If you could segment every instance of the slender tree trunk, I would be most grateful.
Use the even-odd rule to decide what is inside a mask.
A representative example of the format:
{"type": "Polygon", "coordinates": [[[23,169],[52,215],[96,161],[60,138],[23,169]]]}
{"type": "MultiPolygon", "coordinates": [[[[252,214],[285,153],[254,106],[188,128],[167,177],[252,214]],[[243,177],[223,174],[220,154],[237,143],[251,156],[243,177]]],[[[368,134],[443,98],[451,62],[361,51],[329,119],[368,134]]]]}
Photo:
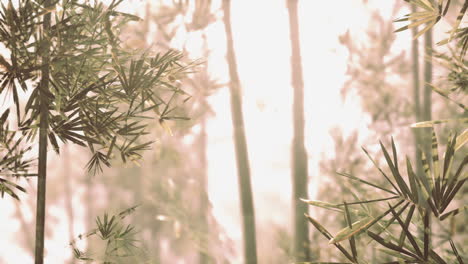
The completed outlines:
{"type": "MultiPolygon", "coordinates": [[[[73,197],[71,187],[71,179],[70,174],[72,170],[70,168],[70,163],[69,150],[70,146],[66,144],[62,148],[63,170],[64,179],[65,201],[65,207],[68,219],[69,241],[73,240],[75,236],[74,231],[74,217],[72,201],[73,197]]],[[[73,257],[69,263],[75,263],[75,259],[73,257]]]]}
{"type": "Polygon", "coordinates": [[[223,0],[224,20],[227,42],[227,58],[229,69],[230,78],[231,110],[234,133],[234,137],[240,196],[243,226],[244,248],[244,262],[247,264],[253,264],[257,263],[255,222],[254,209],[251,185],[249,163],[242,110],[241,90],[240,83],[237,71],[237,65],[234,50],[230,16],[230,0],[223,0]]]}
{"type": "MultiPolygon", "coordinates": [[[[420,85],[419,54],[419,44],[418,39],[412,39],[412,65],[413,87],[414,106],[415,118],[415,122],[421,122],[421,114],[420,91],[420,85]]],[[[421,130],[416,128],[417,129],[413,129],[415,150],[416,171],[418,175],[422,175],[423,171],[422,169],[421,156],[421,152],[420,148],[421,143],[420,134],[421,130]]],[[[414,37],[418,31],[418,27],[412,27],[412,36],[414,37]]],[[[416,5],[411,5],[411,11],[416,13],[417,9],[416,5]]]]}
{"type": "MultiPolygon", "coordinates": [[[[207,114],[209,107],[207,100],[207,96],[204,84],[202,82],[202,87],[199,91],[200,105],[201,111],[206,111],[201,117],[200,124],[201,128],[198,140],[198,153],[200,168],[199,186],[200,218],[200,222],[202,234],[207,234],[200,240],[202,249],[199,253],[199,264],[205,264],[212,263],[209,252],[210,252],[210,248],[209,238],[210,230],[207,217],[208,217],[209,200],[208,193],[208,173],[207,168],[208,164],[207,159],[207,137],[206,124],[207,114]]],[[[203,48],[203,56],[208,59],[209,53],[207,43],[207,37],[204,32],[202,36],[204,45],[203,48]]],[[[209,70],[205,68],[205,72],[209,70]]]]}
{"type": "MultiPolygon", "coordinates": [[[[206,123],[205,117],[203,117],[200,123],[201,129],[198,141],[198,152],[200,168],[199,183],[199,218],[201,229],[201,233],[206,235],[201,237],[200,242],[201,249],[199,252],[199,264],[205,264],[210,263],[209,249],[208,244],[209,246],[208,236],[209,238],[209,227],[207,221],[208,202],[207,187],[207,169],[206,146],[207,142],[206,123]]],[[[202,107],[206,107],[206,101],[203,97],[201,103],[202,107]]]]}
{"type": "Polygon", "coordinates": [[[293,113],[294,131],[292,149],[292,174],[294,218],[294,253],[295,261],[306,261],[310,260],[310,246],[308,224],[304,215],[308,210],[307,204],[301,201],[300,198],[307,199],[308,195],[307,185],[308,179],[308,166],[307,155],[304,143],[304,88],[302,72],[301,56],[299,36],[298,13],[298,0],[287,0],[287,4],[289,16],[290,32],[291,46],[292,50],[291,63],[292,85],[294,90],[293,113]]]}
{"type": "MultiPolygon", "coordinates": [[[[422,115],[424,120],[428,121],[432,119],[432,98],[431,100],[432,90],[430,85],[432,82],[432,50],[433,46],[432,41],[432,28],[426,32],[424,36],[425,48],[425,53],[424,76],[424,102],[423,111],[422,115]]],[[[431,147],[432,143],[431,136],[431,129],[427,128],[428,129],[424,128],[424,137],[423,137],[425,149],[425,153],[427,158],[431,157],[431,147]]],[[[431,220],[430,213],[427,219],[428,223],[428,228],[423,231],[428,232],[429,242],[431,245],[431,220]]]]}
{"type": "MultiPolygon", "coordinates": [[[[43,65],[41,69],[41,80],[39,85],[40,111],[39,151],[38,166],[37,202],[36,217],[36,233],[35,256],[35,264],[43,264],[44,250],[45,217],[46,182],[47,162],[47,153],[48,121],[48,117],[49,99],[47,95],[49,88],[49,77],[50,45],[48,33],[49,33],[51,21],[51,13],[48,12],[44,15],[43,26],[44,49],[41,53],[42,61],[43,65]]],[[[50,0],[44,0],[44,6],[48,9],[50,5],[50,0]]]]}
{"type": "MultiPolygon", "coordinates": [[[[432,90],[429,84],[432,83],[432,28],[424,34],[424,51],[425,55],[424,66],[424,107],[423,111],[422,116],[425,121],[428,121],[432,119],[432,90]]],[[[426,142],[430,142],[430,129],[425,129],[426,133],[425,138],[426,142]],[[429,136],[429,138],[426,137],[429,136]]],[[[426,154],[430,154],[430,143],[426,144],[426,154]]]]}

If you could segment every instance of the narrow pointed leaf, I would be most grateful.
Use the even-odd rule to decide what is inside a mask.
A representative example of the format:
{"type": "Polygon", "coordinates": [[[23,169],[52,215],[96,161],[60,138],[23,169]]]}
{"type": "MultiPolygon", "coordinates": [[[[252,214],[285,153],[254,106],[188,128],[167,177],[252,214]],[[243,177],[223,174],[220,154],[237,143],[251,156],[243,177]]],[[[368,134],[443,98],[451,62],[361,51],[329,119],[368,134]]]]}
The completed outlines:
{"type": "Polygon", "coordinates": [[[411,192],[411,196],[414,203],[418,203],[419,194],[417,182],[417,177],[415,174],[408,156],[406,156],[406,159],[407,173],[410,185],[411,192]]]}
{"type": "Polygon", "coordinates": [[[340,212],[344,211],[337,205],[321,201],[314,201],[312,200],[300,199],[304,202],[310,205],[318,207],[335,211],[340,212]]]}
{"type": "MultiPolygon", "coordinates": [[[[305,214],[305,215],[307,218],[314,226],[318,231],[328,239],[333,239],[333,237],[321,224],[311,217],[309,215],[305,214]]],[[[334,243],[334,244],[342,253],[345,257],[349,260],[353,262],[353,258],[351,254],[349,254],[349,252],[338,243],[334,243]]]]}
{"type": "Polygon", "coordinates": [[[466,211],[467,209],[467,205],[465,205],[461,207],[450,211],[444,214],[439,217],[439,220],[442,221],[451,216],[455,216],[456,215],[462,211],[466,211]]]}
{"type": "Polygon", "coordinates": [[[341,230],[336,234],[334,238],[332,238],[329,242],[329,244],[337,243],[347,239],[359,233],[367,228],[374,222],[374,218],[370,217],[366,217],[352,224],[352,227],[347,227],[341,230]]]}
{"type": "Polygon", "coordinates": [[[462,132],[463,133],[459,135],[456,140],[456,144],[454,148],[456,152],[458,150],[467,142],[468,142],[468,129],[466,129],[462,132]]]}
{"type": "Polygon", "coordinates": [[[413,253],[407,250],[402,247],[387,241],[385,239],[369,230],[368,229],[367,233],[370,237],[380,244],[386,248],[393,250],[414,258],[419,259],[419,257],[413,253]]]}
{"type": "Polygon", "coordinates": [[[365,153],[372,162],[374,165],[385,178],[392,186],[397,192],[397,193],[401,195],[401,193],[397,187],[395,185],[382,170],[372,158],[369,154],[365,148],[362,148],[365,153]]]}
{"type": "MultiPolygon", "coordinates": [[[[405,197],[408,197],[410,194],[409,190],[404,180],[401,176],[398,170],[398,166],[392,162],[392,159],[391,159],[389,154],[383,144],[380,141],[380,145],[384,154],[385,160],[386,158],[387,163],[391,170],[393,176],[396,181],[398,186],[405,197]]],[[[396,159],[396,150],[392,139],[392,150],[394,154],[394,155],[396,159]]]]}
{"type": "MultiPolygon", "coordinates": [[[[351,236],[349,240],[350,245],[352,253],[354,260],[358,259],[357,258],[357,251],[354,236],[351,236]]],[[[348,225],[348,228],[352,229],[352,221],[351,216],[348,209],[346,202],[343,202],[345,210],[345,218],[348,225]]]]}
{"type": "Polygon", "coordinates": [[[336,172],[338,175],[346,177],[360,182],[368,185],[379,189],[392,194],[396,195],[398,194],[390,190],[372,183],[369,182],[347,173],[344,173],[336,172]]]}
{"type": "MultiPolygon", "coordinates": [[[[412,219],[413,214],[415,209],[415,205],[412,205],[407,215],[406,219],[404,223],[404,228],[407,229],[408,229],[412,219]]],[[[400,236],[400,237],[398,245],[403,247],[406,236],[406,232],[402,232],[400,236]]]]}
{"type": "Polygon", "coordinates": [[[420,122],[412,124],[411,127],[417,128],[432,127],[433,125],[451,122],[464,123],[468,123],[468,118],[458,118],[456,119],[447,119],[435,120],[420,122]]]}
{"type": "Polygon", "coordinates": [[[450,238],[449,237],[449,241],[452,249],[454,253],[457,258],[458,263],[460,264],[464,264],[464,263],[461,256],[460,256],[452,239],[450,238]]]}

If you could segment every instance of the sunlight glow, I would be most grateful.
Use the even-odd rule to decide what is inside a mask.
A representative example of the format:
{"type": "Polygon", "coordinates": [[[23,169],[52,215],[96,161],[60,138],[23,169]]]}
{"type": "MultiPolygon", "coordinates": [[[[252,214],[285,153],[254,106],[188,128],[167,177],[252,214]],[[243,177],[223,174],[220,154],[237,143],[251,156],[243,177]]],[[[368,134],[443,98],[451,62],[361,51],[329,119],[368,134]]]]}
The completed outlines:
{"type": "MultiPolygon", "coordinates": [[[[232,18],[235,47],[243,94],[244,115],[251,169],[257,224],[270,223],[291,229],[291,176],[290,161],[292,130],[292,94],[290,66],[290,46],[287,8],[284,0],[264,1],[232,1],[232,18]]],[[[349,136],[355,128],[360,131],[359,140],[366,137],[370,118],[362,111],[358,96],[352,93],[343,101],[340,91],[347,78],[346,74],[348,51],[338,42],[338,36],[350,30],[355,38],[363,41],[370,16],[370,10],[377,9],[387,18],[392,16],[393,1],[369,0],[369,7],[363,7],[361,1],[328,0],[324,1],[300,1],[300,33],[305,94],[306,144],[309,162],[309,199],[318,199],[318,187],[322,180],[318,161],[324,156],[333,158],[334,144],[329,132],[332,127],[343,128],[343,136],[349,136]]],[[[236,259],[231,263],[241,263],[242,249],[241,243],[242,239],[238,189],[228,87],[223,87],[208,100],[216,115],[207,121],[208,141],[208,190],[213,214],[225,230],[229,238],[235,241],[236,259]]],[[[5,263],[2,259],[13,260],[17,263],[32,263],[32,259],[17,243],[15,237],[20,231],[20,225],[14,216],[15,206],[7,199],[0,201],[0,264],[5,263]]],[[[51,239],[46,241],[47,250],[45,263],[63,263],[71,257],[65,211],[62,203],[48,206],[49,220],[54,223],[51,239]]],[[[221,20],[208,27],[205,31],[211,56],[207,62],[207,66],[214,78],[227,85],[228,79],[227,66],[225,61],[226,41],[223,24],[221,20]]],[[[180,29],[172,43],[176,48],[186,47],[193,58],[202,58],[203,37],[200,32],[188,33],[180,29]]],[[[83,190],[75,190],[73,204],[76,216],[74,229],[77,234],[84,230],[83,190]]],[[[122,8],[127,12],[134,10],[141,12],[145,9],[144,1],[126,1],[122,8]]],[[[396,39],[406,49],[409,35],[404,33],[396,39]]],[[[162,254],[168,254],[170,245],[168,240],[162,240],[161,245],[162,254]]],[[[32,222],[33,214],[24,212],[26,221],[32,222]]],[[[162,221],[167,220],[165,215],[156,215],[155,219],[162,221]]],[[[109,201],[95,199],[96,204],[103,205],[109,201]]],[[[103,186],[94,187],[94,194],[98,193],[103,186]]],[[[219,1],[215,1],[214,5],[219,5],[219,1]]]]}

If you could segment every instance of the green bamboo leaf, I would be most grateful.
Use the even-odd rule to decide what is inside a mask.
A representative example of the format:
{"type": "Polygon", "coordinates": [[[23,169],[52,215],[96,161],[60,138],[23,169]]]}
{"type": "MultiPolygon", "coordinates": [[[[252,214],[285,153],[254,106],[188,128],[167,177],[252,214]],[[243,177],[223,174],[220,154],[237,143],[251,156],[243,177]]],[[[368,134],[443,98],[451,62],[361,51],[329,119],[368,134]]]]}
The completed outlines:
{"type": "MultiPolygon", "coordinates": [[[[355,240],[353,235],[349,239],[349,241],[352,253],[354,260],[357,260],[357,252],[355,240]]],[[[345,210],[345,218],[348,225],[348,228],[352,229],[352,221],[350,213],[347,206],[346,202],[343,202],[345,210]]]]}
{"type": "MultiPolygon", "coordinates": [[[[466,111],[468,111],[468,108],[463,104],[451,98],[450,99],[449,92],[443,90],[437,87],[430,83],[427,83],[426,81],[426,85],[429,85],[433,91],[440,95],[441,96],[454,103],[462,109],[466,111]]],[[[464,65],[462,61],[459,65],[461,66],[455,66],[458,67],[463,67],[464,65]]],[[[451,68],[450,64],[448,67],[449,68],[451,68]]],[[[456,59],[456,57],[453,58],[456,59]]]]}
{"type": "MultiPolygon", "coordinates": [[[[404,26],[395,30],[394,33],[397,33],[408,29],[409,28],[407,24],[406,26],[404,26]]],[[[395,21],[398,22],[400,21],[395,21]]]]}
{"type": "Polygon", "coordinates": [[[456,151],[462,147],[467,141],[468,143],[468,129],[465,129],[456,139],[456,144],[454,148],[455,150],[456,151]]]}
{"type": "Polygon", "coordinates": [[[458,214],[462,211],[466,211],[468,207],[466,206],[468,205],[465,205],[461,207],[450,211],[440,216],[439,215],[439,220],[442,221],[451,216],[454,216],[458,214]]]}
{"type": "Polygon", "coordinates": [[[418,11],[420,12],[415,12],[408,15],[409,20],[414,20],[424,18],[432,15],[435,13],[432,11],[418,11]]]}
{"type": "Polygon", "coordinates": [[[411,0],[411,3],[414,4],[419,7],[425,10],[432,11],[434,11],[434,9],[429,1],[425,0],[411,0]]]}
{"type": "Polygon", "coordinates": [[[457,134],[452,135],[452,133],[450,133],[445,153],[444,154],[444,159],[442,177],[442,192],[441,190],[442,195],[443,195],[447,186],[448,173],[449,174],[450,173],[453,162],[454,155],[457,136],[457,134]]]}
{"type": "Polygon", "coordinates": [[[352,227],[347,227],[339,231],[334,238],[332,238],[329,242],[329,244],[332,244],[340,242],[349,238],[357,234],[366,229],[374,222],[374,218],[370,217],[366,217],[366,218],[360,220],[352,224],[352,227]]]}
{"type": "Polygon", "coordinates": [[[435,120],[420,122],[412,124],[410,127],[418,128],[431,127],[434,125],[439,124],[450,122],[455,122],[463,124],[464,123],[468,123],[468,118],[459,118],[455,119],[449,119],[435,120]]]}
{"type": "Polygon", "coordinates": [[[385,248],[378,248],[378,250],[390,256],[396,257],[397,258],[403,261],[408,261],[406,262],[402,262],[405,263],[410,263],[416,261],[415,259],[406,255],[402,254],[402,253],[391,249],[385,248]]]}
{"type": "Polygon", "coordinates": [[[432,172],[433,172],[432,176],[434,181],[434,201],[436,205],[437,206],[438,206],[441,199],[441,185],[440,168],[439,161],[438,148],[438,144],[436,135],[434,129],[431,129],[432,134],[431,145],[432,164],[433,166],[432,172]]]}
{"type": "MultiPolygon", "coordinates": [[[[465,174],[465,178],[457,182],[453,188],[451,188],[451,191],[442,202],[443,202],[439,210],[440,213],[444,212],[452,200],[467,180],[466,176],[465,174]]],[[[438,216],[438,214],[434,214],[437,216],[438,216]]]]}
{"type": "Polygon", "coordinates": [[[118,136],[114,136],[108,149],[108,151],[106,155],[106,159],[109,159],[111,157],[112,151],[116,143],[117,137],[118,136]]]}
{"type": "Polygon", "coordinates": [[[424,151],[421,150],[422,162],[424,174],[429,187],[428,192],[429,194],[433,192],[432,191],[434,187],[434,181],[432,177],[432,174],[430,169],[429,164],[425,155],[424,151]]]}
{"type": "MultiPolygon", "coordinates": [[[[376,217],[374,221],[376,222],[379,227],[378,228],[379,231],[376,233],[379,235],[384,231],[388,233],[388,231],[387,229],[392,225],[395,220],[395,217],[392,216],[389,220],[385,222],[385,225],[382,225],[379,221],[389,214],[391,210],[387,210],[387,211],[381,214],[377,217],[376,217]]],[[[398,214],[400,214],[406,210],[406,209],[409,205],[408,201],[399,211],[398,214]]],[[[401,199],[400,199],[400,201],[394,205],[394,208],[396,208],[400,206],[405,200],[401,199]]],[[[368,241],[370,242],[366,244],[368,244],[372,241],[368,241]]]]}
{"type": "Polygon", "coordinates": [[[433,249],[429,250],[428,256],[438,264],[447,264],[447,262],[439,255],[433,250],[431,250],[433,249]]]}
{"type": "Polygon", "coordinates": [[[346,177],[360,182],[376,188],[392,194],[396,195],[398,194],[390,190],[372,183],[369,182],[347,173],[344,173],[336,172],[338,175],[346,177]]]}
{"type": "Polygon", "coordinates": [[[431,14],[431,15],[420,20],[414,22],[408,25],[408,28],[411,28],[416,27],[420,25],[436,19],[439,16],[431,14]]]}
{"type": "MultiPolygon", "coordinates": [[[[409,225],[410,225],[415,208],[415,207],[414,203],[410,208],[410,210],[407,215],[406,219],[404,223],[404,227],[405,229],[409,229],[409,225]]],[[[403,247],[406,236],[406,232],[402,232],[400,235],[399,241],[398,245],[403,247]]]]}
{"type": "MultiPolygon", "coordinates": [[[[320,233],[328,239],[333,239],[333,236],[317,221],[308,215],[306,213],[305,215],[307,218],[314,226],[320,233]]],[[[342,253],[345,257],[349,260],[353,262],[353,258],[349,252],[345,249],[338,243],[334,243],[334,244],[342,253]]]]}
{"type": "MultiPolygon", "coordinates": [[[[393,197],[382,198],[370,200],[359,201],[347,203],[347,205],[362,204],[373,203],[375,202],[386,201],[400,198],[400,196],[391,196],[393,197]]],[[[339,204],[336,206],[344,206],[344,204],[339,204]]]]}
{"type": "Polygon", "coordinates": [[[55,152],[58,154],[60,154],[59,150],[59,146],[55,135],[53,134],[55,133],[49,132],[48,134],[49,140],[53,147],[55,152]]]}
{"type": "Polygon", "coordinates": [[[372,162],[374,165],[385,178],[392,186],[397,192],[397,193],[401,195],[401,193],[397,187],[395,185],[382,170],[372,158],[369,154],[366,149],[362,147],[363,150],[368,157],[372,162]]]}
{"type": "Polygon", "coordinates": [[[410,184],[411,192],[411,196],[414,203],[418,203],[419,195],[420,191],[418,191],[417,178],[411,165],[411,163],[407,155],[406,157],[406,161],[407,173],[410,184]]]}
{"type": "Polygon", "coordinates": [[[15,193],[13,189],[19,190],[20,191],[26,193],[26,190],[22,187],[12,182],[2,178],[0,178],[0,193],[2,198],[4,197],[4,193],[6,193],[12,197],[13,198],[19,201],[20,200],[18,195],[15,193]]]}
{"type": "Polygon", "coordinates": [[[465,165],[468,164],[468,156],[465,156],[465,157],[459,166],[455,174],[453,174],[449,177],[447,181],[447,188],[443,197],[442,202],[442,207],[441,209],[446,207],[453,198],[459,189],[467,179],[467,175],[466,171],[462,176],[462,172],[465,165]],[[461,179],[459,181],[459,179],[461,175],[461,179]]]}
{"type": "Polygon", "coordinates": [[[344,211],[337,205],[321,201],[316,201],[303,199],[301,198],[300,200],[310,205],[318,207],[335,211],[340,212],[344,211]]]}
{"type": "Polygon", "coordinates": [[[447,14],[449,6],[450,6],[451,0],[448,0],[445,7],[443,12],[442,15],[443,16],[445,16],[447,14]]]}
{"type": "MultiPolygon", "coordinates": [[[[413,38],[413,39],[417,39],[418,38],[429,30],[436,24],[437,20],[435,20],[429,24],[422,30],[416,34],[413,38]]],[[[438,16],[437,18],[439,18],[438,16]]]]}
{"type": "MultiPolygon", "coordinates": [[[[401,176],[398,170],[397,160],[395,160],[395,165],[392,161],[389,154],[383,144],[380,141],[380,145],[387,163],[390,168],[391,171],[393,176],[396,181],[398,186],[405,197],[407,197],[411,194],[404,180],[401,176]]],[[[396,155],[396,149],[392,138],[392,152],[394,153],[394,157],[397,158],[396,155]]]]}
{"type": "Polygon", "coordinates": [[[455,24],[454,24],[452,32],[450,34],[450,38],[449,36],[448,42],[450,42],[452,40],[453,36],[457,30],[465,14],[468,7],[468,3],[466,0],[465,2],[457,17],[455,24]]]}
{"type": "Polygon", "coordinates": [[[369,230],[368,229],[367,233],[370,237],[380,244],[386,248],[390,249],[388,250],[393,250],[399,252],[415,259],[418,259],[419,261],[419,257],[413,253],[407,250],[402,247],[387,241],[385,239],[369,230]]]}
{"type": "Polygon", "coordinates": [[[391,137],[391,142],[393,158],[393,164],[397,173],[400,174],[399,172],[398,165],[398,160],[397,153],[393,137],[391,137]]]}
{"type": "Polygon", "coordinates": [[[317,221],[309,215],[305,214],[306,217],[319,232],[328,239],[332,239],[333,237],[330,232],[317,221]]]}
{"type": "Polygon", "coordinates": [[[449,237],[449,241],[452,249],[454,253],[457,258],[457,260],[459,264],[463,264],[464,263],[461,256],[460,256],[452,239],[450,238],[449,237]]]}

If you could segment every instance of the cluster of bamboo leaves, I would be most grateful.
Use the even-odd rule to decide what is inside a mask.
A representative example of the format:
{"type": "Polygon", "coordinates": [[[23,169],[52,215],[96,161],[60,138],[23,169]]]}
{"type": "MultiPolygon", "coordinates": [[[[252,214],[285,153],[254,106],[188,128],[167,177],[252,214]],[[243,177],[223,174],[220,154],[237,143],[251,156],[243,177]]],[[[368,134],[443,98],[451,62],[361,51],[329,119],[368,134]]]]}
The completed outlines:
{"type": "Polygon", "coordinates": [[[39,128],[40,100],[48,100],[49,114],[48,140],[54,151],[60,153],[60,144],[70,142],[88,148],[93,154],[87,166],[89,173],[101,172],[103,165],[110,166],[110,160],[117,154],[123,162],[140,159],[142,151],[149,148],[152,141],[145,138],[147,124],[158,121],[162,126],[165,120],[185,118],[172,115],[174,109],[173,98],[184,92],[177,83],[194,65],[184,62],[181,52],[172,50],[156,54],[150,50],[140,51],[122,49],[119,37],[120,30],[127,22],[139,20],[136,16],[116,11],[117,6],[124,0],[114,0],[108,7],[98,1],[54,0],[50,6],[44,7],[41,1],[19,0],[15,3],[10,0],[5,5],[2,1],[0,13],[0,40],[8,53],[5,57],[0,55],[0,95],[13,99],[14,111],[9,108],[0,114],[0,191],[18,198],[15,192],[25,190],[5,177],[26,175],[34,167],[36,158],[28,157],[27,153],[37,145],[36,141],[39,128]],[[44,63],[42,59],[45,42],[50,43],[49,89],[41,89],[41,68],[44,63]],[[52,24],[48,32],[42,32],[41,17],[47,13],[52,14],[52,24]],[[12,111],[16,113],[15,126],[9,125],[12,111]],[[27,97],[26,101],[20,100],[27,97]]]}
{"type": "MultiPolygon", "coordinates": [[[[429,218],[431,213],[440,221],[445,221],[449,216],[454,216],[465,210],[465,206],[445,212],[448,206],[467,179],[463,170],[468,161],[468,155],[454,170],[452,166],[456,149],[456,140],[462,140],[454,135],[449,138],[442,165],[441,171],[437,151],[438,145],[435,133],[433,133],[432,142],[432,169],[430,169],[427,159],[423,156],[424,175],[417,175],[414,171],[410,161],[406,157],[406,181],[398,166],[398,155],[392,139],[391,155],[382,143],[381,147],[387,164],[391,172],[391,176],[387,175],[381,167],[369,156],[387,182],[392,188],[387,188],[382,184],[373,183],[347,173],[339,173],[339,175],[375,188],[389,195],[385,197],[371,200],[362,200],[357,197],[357,201],[332,204],[315,201],[305,201],[309,204],[343,213],[348,226],[340,231],[334,236],[329,233],[326,228],[311,217],[307,216],[311,223],[328,239],[330,244],[335,245],[351,263],[366,263],[358,253],[356,247],[355,236],[364,233],[388,250],[386,252],[408,263],[424,263],[430,260],[434,263],[447,263],[440,255],[430,248],[429,233],[429,218]],[[386,201],[388,209],[383,212],[374,213],[366,204],[386,201]],[[423,223],[424,237],[422,241],[409,225],[415,225],[421,219],[423,223]],[[401,228],[400,233],[396,235],[386,229],[393,224],[398,224],[401,228]],[[350,242],[351,252],[345,249],[341,243],[346,240],[350,242]],[[360,206],[361,210],[350,208],[353,206],[360,206]],[[378,227],[374,230],[370,229],[376,224],[378,227]],[[355,223],[352,216],[359,218],[355,223]]],[[[448,238],[452,246],[455,255],[460,259],[452,239],[448,238]]],[[[367,150],[363,149],[368,156],[367,150]]]]}
{"type": "MultiPolygon", "coordinates": [[[[413,37],[418,38],[439,22],[447,13],[451,4],[451,0],[405,0],[405,1],[415,5],[421,9],[421,11],[411,13],[406,15],[402,18],[395,20],[395,22],[410,22],[410,23],[396,30],[395,32],[403,31],[415,27],[426,24],[426,26],[413,37]]],[[[449,35],[449,37],[437,43],[439,45],[443,45],[455,40],[461,48],[460,53],[460,58],[465,55],[468,48],[468,27],[459,27],[468,8],[468,2],[465,1],[457,16],[456,21],[449,35]]]]}
{"type": "MultiPolygon", "coordinates": [[[[431,234],[435,224],[446,230],[455,216],[466,211],[466,204],[456,208],[450,206],[468,178],[465,167],[468,162],[468,155],[462,151],[464,145],[468,140],[468,129],[459,134],[454,133],[449,136],[443,158],[439,159],[438,141],[433,125],[453,121],[463,124],[468,122],[466,118],[427,121],[413,124],[415,128],[428,127],[432,128],[431,151],[430,158],[425,156],[423,150],[421,161],[424,170],[423,174],[415,173],[411,161],[406,156],[406,168],[400,168],[398,164],[398,154],[392,138],[390,150],[380,143],[388,170],[382,168],[369,154],[367,150],[362,148],[386,181],[382,183],[375,183],[348,173],[337,173],[341,176],[375,189],[376,193],[383,194],[381,198],[365,200],[352,193],[356,201],[335,204],[319,201],[303,200],[311,205],[338,212],[343,215],[347,226],[333,235],[320,223],[309,215],[305,215],[315,228],[339,250],[348,262],[311,262],[314,263],[369,263],[364,252],[358,252],[358,240],[362,238],[361,234],[366,234],[369,239],[367,243],[375,242],[380,246],[380,250],[396,260],[387,263],[436,263],[440,264],[451,263],[464,263],[464,256],[452,238],[453,232],[442,235],[438,246],[432,243],[431,234]],[[450,250],[440,251],[444,243],[450,244],[450,250]],[[369,204],[384,204],[375,209],[369,204]],[[345,242],[349,243],[349,248],[345,247],[345,242]],[[389,170],[391,174],[384,173],[389,170]],[[461,161],[457,162],[458,157],[461,161]]],[[[464,57],[468,35],[465,29],[457,29],[468,6],[468,1],[466,1],[448,38],[438,44],[445,44],[456,38],[460,56],[452,51],[451,56],[437,54],[436,57],[442,60],[452,75],[447,78],[452,88],[446,89],[431,86],[435,92],[458,105],[466,113],[466,106],[461,102],[466,96],[466,63],[464,57]],[[453,93],[461,93],[462,100],[452,98],[453,93]]],[[[412,13],[396,21],[410,21],[409,25],[397,30],[401,31],[425,23],[429,24],[416,37],[424,33],[438,22],[447,12],[451,1],[443,1],[414,0],[410,1],[425,11],[412,13]]]]}
{"type": "Polygon", "coordinates": [[[124,224],[123,219],[135,211],[138,205],[127,209],[117,214],[109,216],[107,212],[101,217],[98,216],[95,221],[96,227],[87,233],[78,235],[76,239],[70,242],[71,247],[75,258],[82,261],[99,261],[105,263],[123,263],[120,261],[127,261],[131,257],[141,255],[139,243],[135,238],[136,231],[133,226],[124,224]],[[79,249],[77,242],[84,239],[88,240],[93,238],[100,240],[103,247],[102,254],[96,252],[92,253],[84,253],[84,251],[79,249]]]}

